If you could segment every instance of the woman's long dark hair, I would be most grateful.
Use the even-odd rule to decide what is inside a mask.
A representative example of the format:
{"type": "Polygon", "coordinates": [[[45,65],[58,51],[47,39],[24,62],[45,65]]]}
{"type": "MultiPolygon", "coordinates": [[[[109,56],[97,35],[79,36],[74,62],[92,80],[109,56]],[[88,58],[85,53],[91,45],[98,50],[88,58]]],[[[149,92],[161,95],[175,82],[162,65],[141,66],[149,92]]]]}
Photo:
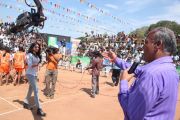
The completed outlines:
{"type": "Polygon", "coordinates": [[[39,43],[35,42],[36,43],[32,43],[29,48],[28,50],[28,54],[29,53],[33,54],[35,57],[39,57],[40,61],[39,63],[40,63],[42,59],[41,54],[41,48],[39,43]],[[39,51],[35,54],[34,54],[33,49],[35,45],[38,45],[39,47],[39,51]]]}

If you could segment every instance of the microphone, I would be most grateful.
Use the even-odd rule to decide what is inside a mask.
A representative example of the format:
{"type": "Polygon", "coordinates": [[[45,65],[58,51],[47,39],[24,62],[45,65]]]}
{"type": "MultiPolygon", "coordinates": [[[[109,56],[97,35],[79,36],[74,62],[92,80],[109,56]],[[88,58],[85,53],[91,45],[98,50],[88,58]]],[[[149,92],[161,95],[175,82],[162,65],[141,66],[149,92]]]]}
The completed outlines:
{"type": "Polygon", "coordinates": [[[128,74],[130,74],[134,73],[135,70],[139,64],[141,60],[139,58],[137,59],[133,62],[133,63],[131,67],[128,71],[128,74]]]}

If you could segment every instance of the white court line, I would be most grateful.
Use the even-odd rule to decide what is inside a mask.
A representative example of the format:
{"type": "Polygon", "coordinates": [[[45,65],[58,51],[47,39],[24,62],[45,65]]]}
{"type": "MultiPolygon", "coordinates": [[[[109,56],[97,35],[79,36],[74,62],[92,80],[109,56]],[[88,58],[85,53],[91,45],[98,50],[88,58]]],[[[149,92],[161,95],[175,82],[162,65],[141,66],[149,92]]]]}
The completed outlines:
{"type": "Polygon", "coordinates": [[[1,99],[13,106],[18,109],[19,109],[19,107],[12,103],[1,97],[0,98],[1,99]]]}
{"type": "MultiPolygon", "coordinates": [[[[41,105],[43,105],[49,103],[56,102],[63,99],[64,98],[68,98],[65,96],[63,96],[56,99],[50,100],[49,100],[45,102],[41,103],[41,105]]],[[[12,113],[19,111],[24,110],[24,108],[19,108],[18,106],[18,109],[13,110],[6,112],[0,114],[0,116],[6,115],[12,113]]],[[[82,93],[70,95],[73,96],[80,95],[84,93],[85,92],[80,92],[82,93]]],[[[101,86],[101,90],[103,88],[106,88],[106,86],[102,87],[101,86]]],[[[6,101],[10,104],[10,101],[9,103],[6,99],[6,101]]],[[[77,91],[77,93],[78,93],[78,92],[77,91]]],[[[0,96],[0,98],[1,98],[1,97],[0,96]]],[[[12,104],[13,103],[11,103],[11,104],[12,104]]],[[[35,106],[35,105],[34,104],[34,106],[35,106]]]]}
{"type": "Polygon", "coordinates": [[[19,109],[12,110],[7,112],[1,113],[0,116],[1,116],[15,112],[22,110],[23,110],[23,108],[19,108],[19,109]]]}
{"type": "MultiPolygon", "coordinates": [[[[0,114],[0,116],[6,115],[12,113],[19,111],[24,110],[24,108],[20,108],[6,112],[0,114]]],[[[54,102],[61,100],[64,98],[65,98],[65,96],[63,96],[56,99],[52,100],[49,100],[45,102],[41,103],[41,105],[54,102]]],[[[83,94],[81,93],[77,94],[71,95],[73,96],[83,94]]],[[[33,107],[35,106],[34,104],[33,107]]],[[[66,98],[67,98],[68,97],[66,97],[66,98]]]]}
{"type": "Polygon", "coordinates": [[[10,99],[15,98],[20,96],[13,96],[11,97],[7,97],[3,99],[10,99]]]}

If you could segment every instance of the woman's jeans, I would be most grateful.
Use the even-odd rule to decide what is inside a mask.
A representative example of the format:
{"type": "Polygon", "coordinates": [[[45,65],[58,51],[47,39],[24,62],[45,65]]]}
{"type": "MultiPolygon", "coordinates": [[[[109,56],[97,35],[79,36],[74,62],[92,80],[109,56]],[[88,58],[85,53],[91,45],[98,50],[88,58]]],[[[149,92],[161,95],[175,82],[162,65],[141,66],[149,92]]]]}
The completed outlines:
{"type": "Polygon", "coordinates": [[[27,74],[26,76],[28,80],[29,85],[29,89],[26,97],[24,101],[25,103],[29,104],[29,101],[31,97],[32,92],[34,92],[34,100],[37,107],[37,108],[41,108],[39,100],[38,91],[37,80],[37,76],[32,76],[34,75],[27,74]]]}

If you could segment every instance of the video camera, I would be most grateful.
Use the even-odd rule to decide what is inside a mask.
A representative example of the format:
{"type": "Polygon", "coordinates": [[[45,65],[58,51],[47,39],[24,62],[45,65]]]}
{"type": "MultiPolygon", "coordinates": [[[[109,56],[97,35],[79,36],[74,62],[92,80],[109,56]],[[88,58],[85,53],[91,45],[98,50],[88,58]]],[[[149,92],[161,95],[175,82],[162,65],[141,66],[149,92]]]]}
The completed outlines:
{"type": "MultiPolygon", "coordinates": [[[[13,33],[17,33],[27,29],[32,26],[39,27],[42,29],[44,26],[44,21],[48,18],[44,16],[43,12],[43,8],[39,0],[34,0],[34,4],[35,2],[37,9],[37,13],[35,9],[31,8],[31,12],[25,12],[21,14],[17,17],[16,22],[10,25],[10,28],[8,32],[13,33]]],[[[26,0],[25,0],[26,4],[30,7],[34,7],[35,6],[31,6],[27,4],[26,0]]]]}
{"type": "Polygon", "coordinates": [[[50,46],[46,49],[46,53],[50,55],[51,54],[55,54],[56,53],[56,49],[58,49],[52,46],[50,46]]]}

